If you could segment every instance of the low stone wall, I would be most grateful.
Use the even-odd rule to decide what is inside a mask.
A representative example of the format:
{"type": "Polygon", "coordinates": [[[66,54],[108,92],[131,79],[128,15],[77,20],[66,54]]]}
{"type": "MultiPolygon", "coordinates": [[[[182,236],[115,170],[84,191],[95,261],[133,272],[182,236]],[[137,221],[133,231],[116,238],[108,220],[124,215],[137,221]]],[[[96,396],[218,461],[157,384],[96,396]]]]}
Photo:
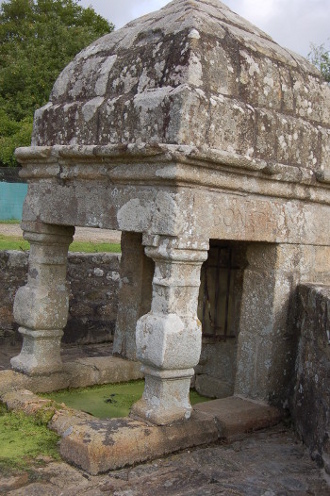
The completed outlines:
{"type": "MultiPolygon", "coordinates": [[[[70,303],[68,323],[64,331],[63,342],[69,344],[85,344],[105,342],[113,339],[118,306],[119,274],[120,257],[118,254],[102,253],[93,254],[69,253],[68,262],[68,280],[70,284],[70,303]]],[[[15,294],[18,288],[26,284],[28,265],[28,252],[12,251],[0,251],[0,271],[1,275],[0,294],[0,342],[4,340],[15,342],[19,337],[16,324],[13,319],[12,311],[15,294]]]]}
{"type": "Polygon", "coordinates": [[[296,379],[292,410],[297,430],[305,444],[309,446],[312,457],[330,475],[330,343],[330,286],[316,285],[300,285],[298,293],[298,329],[300,334],[296,366],[296,379]]]}

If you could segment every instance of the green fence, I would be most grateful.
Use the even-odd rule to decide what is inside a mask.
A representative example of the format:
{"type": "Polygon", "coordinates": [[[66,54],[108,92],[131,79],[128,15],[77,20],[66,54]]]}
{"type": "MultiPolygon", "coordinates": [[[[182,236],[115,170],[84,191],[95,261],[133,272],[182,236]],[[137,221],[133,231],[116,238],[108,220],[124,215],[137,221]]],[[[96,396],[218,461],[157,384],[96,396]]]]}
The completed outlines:
{"type": "Polygon", "coordinates": [[[21,220],[22,216],[22,209],[28,186],[19,176],[19,167],[15,168],[0,168],[0,220],[9,220],[16,219],[21,220]]]}
{"type": "Polygon", "coordinates": [[[6,220],[17,219],[21,220],[22,216],[22,212],[23,204],[27,191],[29,185],[22,183],[10,183],[0,182],[0,220],[6,220]]]}

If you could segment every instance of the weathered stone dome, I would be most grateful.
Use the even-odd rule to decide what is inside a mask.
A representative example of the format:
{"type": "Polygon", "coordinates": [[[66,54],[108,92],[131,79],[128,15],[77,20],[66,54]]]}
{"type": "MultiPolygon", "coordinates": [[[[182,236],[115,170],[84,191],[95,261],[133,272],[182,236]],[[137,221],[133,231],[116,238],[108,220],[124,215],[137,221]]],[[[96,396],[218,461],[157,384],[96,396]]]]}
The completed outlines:
{"type": "Polygon", "coordinates": [[[330,90],[316,69],[303,58],[281,47],[263,32],[243,19],[217,0],[174,0],[157,12],[147,15],[100,39],[81,52],[64,70],[55,84],[48,104],[36,112],[32,145],[86,145],[171,144],[192,146],[197,154],[203,149],[216,153],[230,154],[232,165],[234,156],[253,161],[256,168],[263,169],[267,166],[270,173],[277,173],[277,163],[299,167],[299,173],[307,179],[312,170],[321,173],[330,156],[328,141],[330,117],[330,90]]]}

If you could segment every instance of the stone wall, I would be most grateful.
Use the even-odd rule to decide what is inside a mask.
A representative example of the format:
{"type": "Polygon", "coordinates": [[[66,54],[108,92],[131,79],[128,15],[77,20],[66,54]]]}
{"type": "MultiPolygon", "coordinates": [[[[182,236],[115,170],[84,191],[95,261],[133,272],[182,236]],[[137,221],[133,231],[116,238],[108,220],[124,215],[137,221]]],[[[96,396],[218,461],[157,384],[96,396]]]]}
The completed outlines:
{"type": "MultiPolygon", "coordinates": [[[[68,344],[73,343],[77,344],[98,343],[112,340],[114,332],[117,313],[119,282],[119,270],[120,256],[116,254],[102,253],[92,254],[70,253],[68,259],[68,280],[70,284],[70,303],[68,323],[64,331],[63,342],[68,344]]],[[[12,251],[0,251],[0,271],[1,275],[0,294],[0,339],[16,341],[19,337],[12,313],[14,297],[18,288],[25,285],[27,280],[28,260],[28,252],[12,251]]]]}
{"type": "Polygon", "coordinates": [[[292,411],[297,430],[304,442],[309,446],[312,457],[317,461],[319,465],[325,467],[326,471],[330,476],[330,360],[330,286],[318,285],[300,285],[298,293],[298,315],[297,324],[300,335],[296,365],[296,371],[295,388],[292,407],[292,411]]]}

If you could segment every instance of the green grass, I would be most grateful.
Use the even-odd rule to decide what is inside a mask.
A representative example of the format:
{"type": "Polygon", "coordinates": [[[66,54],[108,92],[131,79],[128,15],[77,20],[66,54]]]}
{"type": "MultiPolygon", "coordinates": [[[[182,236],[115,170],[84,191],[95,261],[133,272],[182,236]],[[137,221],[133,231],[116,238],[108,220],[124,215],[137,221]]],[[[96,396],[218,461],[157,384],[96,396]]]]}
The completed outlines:
{"type": "Polygon", "coordinates": [[[0,224],[20,224],[20,220],[15,219],[11,219],[9,220],[2,220],[1,219],[0,224]]]}
{"type": "Polygon", "coordinates": [[[30,246],[28,242],[21,237],[15,237],[7,236],[0,234],[0,250],[17,250],[24,251],[29,250],[30,246]]]}
{"type": "MultiPolygon", "coordinates": [[[[127,416],[133,404],[142,397],[144,386],[144,380],[139,381],[133,381],[126,383],[112,384],[76,389],[71,389],[48,394],[44,396],[53,400],[57,403],[64,403],[66,406],[89,413],[94,416],[100,418],[115,418],[127,416]]],[[[190,394],[190,400],[192,404],[208,401],[210,399],[200,396],[197,392],[192,390],[190,394]]]]}
{"type": "MultiPolygon", "coordinates": [[[[69,246],[69,251],[73,252],[94,253],[104,252],[117,253],[121,253],[121,245],[114,243],[99,243],[85,242],[75,241],[69,246]]],[[[17,237],[7,236],[0,234],[0,250],[15,250],[24,251],[29,250],[30,246],[28,242],[21,237],[17,237]]]]}
{"type": "Polygon", "coordinates": [[[116,243],[99,243],[85,242],[75,241],[69,246],[69,251],[74,252],[97,253],[101,252],[120,253],[121,251],[121,245],[116,243]]]}
{"type": "Polygon", "coordinates": [[[4,473],[15,472],[28,469],[36,464],[35,458],[50,457],[55,460],[60,460],[58,446],[59,437],[54,432],[50,431],[44,423],[40,421],[40,417],[36,418],[26,415],[20,412],[9,412],[4,405],[0,402],[0,472],[4,473]]]}

